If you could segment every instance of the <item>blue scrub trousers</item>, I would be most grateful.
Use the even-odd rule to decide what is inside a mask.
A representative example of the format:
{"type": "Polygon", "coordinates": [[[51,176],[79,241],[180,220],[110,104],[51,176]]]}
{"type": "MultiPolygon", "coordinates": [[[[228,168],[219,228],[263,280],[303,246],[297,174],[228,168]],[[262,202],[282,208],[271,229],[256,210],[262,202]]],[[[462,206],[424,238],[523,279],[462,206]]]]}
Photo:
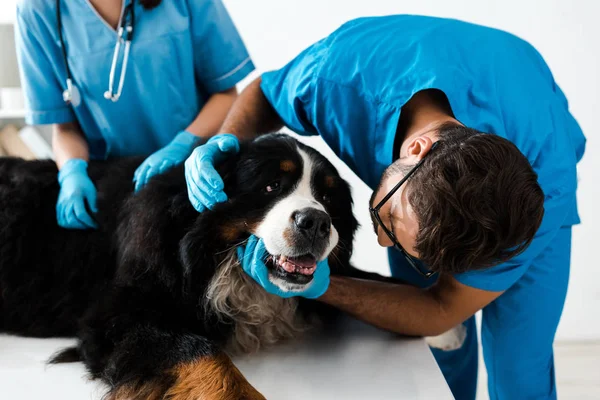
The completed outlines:
{"type": "MultiPolygon", "coordinates": [[[[488,375],[488,388],[490,400],[538,399],[556,399],[555,375],[552,344],[562,311],[567,290],[570,266],[571,240],[571,226],[560,229],[550,244],[533,262],[522,277],[496,300],[483,309],[481,334],[484,359],[488,375]]],[[[464,323],[467,328],[467,336],[462,348],[452,351],[432,350],[456,400],[474,400],[476,395],[478,354],[477,332],[475,318],[471,317],[464,323]]],[[[432,284],[414,272],[406,263],[402,255],[393,249],[389,249],[389,258],[392,274],[422,287],[432,284]]]]}

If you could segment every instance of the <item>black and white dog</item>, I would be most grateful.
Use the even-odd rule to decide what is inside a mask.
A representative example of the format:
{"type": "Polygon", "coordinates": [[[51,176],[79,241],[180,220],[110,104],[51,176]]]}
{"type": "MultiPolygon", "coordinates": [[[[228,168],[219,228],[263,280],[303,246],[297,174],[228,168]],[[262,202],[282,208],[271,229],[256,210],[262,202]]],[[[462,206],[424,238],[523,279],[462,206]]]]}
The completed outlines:
{"type": "Polygon", "coordinates": [[[303,290],[310,285],[319,260],[328,258],[332,274],[380,280],[385,278],[350,267],[353,237],[358,224],[353,214],[350,188],[324,156],[286,135],[272,134],[242,145],[240,153],[219,166],[229,201],[199,215],[189,203],[182,166],[153,179],[140,193],[133,194],[132,174],[142,160],[137,158],[90,163],[88,172],[98,191],[98,231],[75,231],[58,228],[55,215],[55,206],[59,190],[56,165],[51,161],[28,161],[12,158],[0,158],[0,331],[36,337],[77,336],[78,346],[56,355],[54,362],[83,361],[91,376],[109,385],[108,399],[133,399],[214,400],[264,399],[233,366],[228,354],[253,351],[300,335],[316,321],[334,317],[331,309],[301,298],[284,299],[267,293],[241,270],[235,250],[252,234],[262,238],[270,255],[266,261],[271,282],[284,291],[303,290]]]}
{"type": "Polygon", "coordinates": [[[27,336],[78,336],[78,347],[64,351],[55,358],[55,362],[83,361],[92,377],[103,380],[110,388],[107,399],[262,399],[235,367],[226,354],[249,352],[299,335],[309,327],[318,303],[296,298],[286,299],[268,294],[242,271],[235,250],[251,233],[263,239],[270,256],[267,261],[271,282],[286,291],[302,290],[311,284],[318,260],[328,258],[332,273],[365,278],[379,278],[350,267],[353,235],[358,225],[353,215],[350,188],[330,163],[316,151],[287,136],[274,134],[243,144],[240,153],[219,166],[229,200],[200,215],[189,204],[182,166],[152,180],[139,194],[132,194],[132,176],[141,159],[128,159],[90,163],[89,174],[98,189],[98,231],[71,231],[57,227],[55,205],[59,190],[56,165],[50,161],[27,161],[11,158],[0,159],[0,330],[27,336]]]}

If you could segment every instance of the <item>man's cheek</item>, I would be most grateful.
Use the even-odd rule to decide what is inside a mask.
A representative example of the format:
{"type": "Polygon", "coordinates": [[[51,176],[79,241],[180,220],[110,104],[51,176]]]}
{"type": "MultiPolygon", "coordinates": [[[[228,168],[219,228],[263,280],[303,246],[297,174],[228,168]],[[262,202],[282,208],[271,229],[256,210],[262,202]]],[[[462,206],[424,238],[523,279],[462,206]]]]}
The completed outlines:
{"type": "Polygon", "coordinates": [[[377,236],[378,244],[383,247],[389,247],[393,245],[393,244],[389,238],[381,228],[378,228],[376,232],[377,236]]]}

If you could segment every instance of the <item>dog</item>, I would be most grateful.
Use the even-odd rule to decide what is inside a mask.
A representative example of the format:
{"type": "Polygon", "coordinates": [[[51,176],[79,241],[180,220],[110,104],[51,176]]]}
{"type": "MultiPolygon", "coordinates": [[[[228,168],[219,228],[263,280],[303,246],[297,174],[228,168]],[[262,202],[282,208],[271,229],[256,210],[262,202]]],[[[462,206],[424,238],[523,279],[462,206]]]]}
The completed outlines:
{"type": "Polygon", "coordinates": [[[270,256],[266,261],[270,281],[284,291],[302,291],[310,285],[319,260],[328,259],[332,274],[368,279],[387,279],[350,266],[354,234],[358,225],[353,213],[350,186],[324,156],[287,135],[271,134],[241,145],[241,151],[218,166],[228,200],[203,213],[197,213],[189,203],[182,165],[154,178],[141,192],[133,193],[132,176],[142,158],[90,162],[88,172],[98,191],[97,231],[62,230],[56,223],[55,206],[59,190],[56,165],[51,161],[28,161],[12,158],[0,158],[0,331],[36,337],[77,336],[77,346],[58,353],[51,363],[83,361],[91,377],[108,384],[107,399],[264,399],[231,363],[230,354],[251,353],[283,341],[297,338],[319,321],[326,322],[335,315],[323,305],[299,297],[283,298],[269,294],[243,272],[235,251],[251,234],[261,237],[270,256]]]}

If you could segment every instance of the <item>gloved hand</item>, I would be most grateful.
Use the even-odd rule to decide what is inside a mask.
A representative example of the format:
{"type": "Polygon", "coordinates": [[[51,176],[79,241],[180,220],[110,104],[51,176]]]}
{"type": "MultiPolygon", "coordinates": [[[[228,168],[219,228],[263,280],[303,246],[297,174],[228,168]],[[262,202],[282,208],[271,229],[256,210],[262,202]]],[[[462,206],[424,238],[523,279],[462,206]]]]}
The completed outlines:
{"type": "Polygon", "coordinates": [[[186,131],[182,131],[168,144],[145,159],[145,160],[137,169],[134,174],[135,190],[137,192],[145,186],[153,176],[161,174],[173,167],[184,162],[189,156],[200,139],[196,136],[186,131]]]}
{"type": "Polygon", "coordinates": [[[264,288],[269,293],[285,298],[297,296],[313,299],[320,297],[325,293],[328,288],[330,271],[327,260],[319,261],[311,284],[305,291],[299,292],[291,292],[283,291],[268,280],[268,270],[265,261],[269,255],[262,240],[252,234],[248,240],[245,246],[238,246],[237,251],[238,258],[245,272],[264,288]]]}
{"type": "Polygon", "coordinates": [[[221,134],[213,137],[204,144],[195,149],[192,154],[185,162],[185,174],[190,202],[197,211],[201,212],[208,208],[211,209],[215,204],[226,201],[227,197],[223,190],[224,188],[224,182],[216,170],[215,165],[225,160],[229,154],[234,154],[239,152],[239,142],[236,136],[229,134],[221,134]]]}
{"type": "Polygon", "coordinates": [[[86,201],[92,213],[97,213],[96,202],[97,192],[95,187],[87,173],[87,162],[81,159],[74,158],[67,161],[60,170],[58,176],[58,180],[61,188],[59,194],[56,206],[56,213],[59,226],[69,229],[96,229],[97,225],[86,209],[85,204],[86,201]]]}

